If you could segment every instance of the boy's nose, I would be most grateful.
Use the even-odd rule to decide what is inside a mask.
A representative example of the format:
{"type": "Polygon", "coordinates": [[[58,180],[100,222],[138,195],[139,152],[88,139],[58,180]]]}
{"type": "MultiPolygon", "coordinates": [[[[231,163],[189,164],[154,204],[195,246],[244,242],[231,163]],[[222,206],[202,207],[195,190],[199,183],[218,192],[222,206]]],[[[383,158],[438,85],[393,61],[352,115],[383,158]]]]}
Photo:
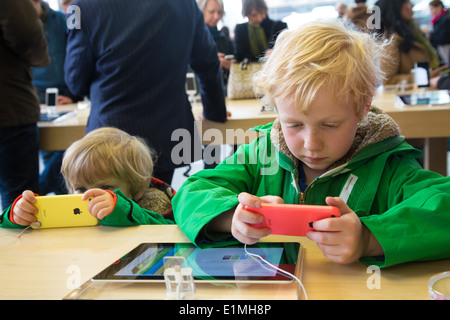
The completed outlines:
{"type": "Polygon", "coordinates": [[[318,133],[311,131],[312,132],[308,132],[304,137],[304,148],[309,151],[318,151],[322,149],[323,145],[323,144],[318,133]]]}

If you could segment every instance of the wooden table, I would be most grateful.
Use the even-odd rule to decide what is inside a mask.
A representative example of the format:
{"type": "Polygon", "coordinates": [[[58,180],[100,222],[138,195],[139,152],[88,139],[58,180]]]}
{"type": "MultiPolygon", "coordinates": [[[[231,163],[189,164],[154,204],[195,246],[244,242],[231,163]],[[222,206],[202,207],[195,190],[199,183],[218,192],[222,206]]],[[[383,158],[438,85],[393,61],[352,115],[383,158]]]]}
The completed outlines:
{"type": "MultiPolygon", "coordinates": [[[[89,116],[89,109],[77,110],[77,104],[67,104],[69,105],[57,106],[58,110],[62,111],[66,111],[70,112],[61,119],[54,121],[39,122],[38,124],[40,135],[40,150],[66,150],[73,142],[82,138],[85,134],[88,116],[89,116]]],[[[41,108],[46,109],[42,105],[41,108]]]]}
{"type": "MultiPolygon", "coordinates": [[[[72,292],[76,280],[82,284],[142,242],[169,242],[176,241],[189,242],[177,225],[158,225],[117,228],[100,226],[79,228],[66,228],[39,230],[27,230],[17,239],[22,229],[0,229],[0,299],[62,299],[72,292]]],[[[309,299],[384,299],[402,300],[407,299],[428,299],[427,282],[432,275],[450,270],[450,259],[428,262],[413,262],[375,271],[360,262],[348,265],[341,265],[331,262],[324,257],[314,243],[303,237],[268,236],[264,241],[299,241],[304,247],[304,257],[302,279],[309,299]]],[[[299,293],[297,282],[288,285],[282,284],[265,287],[261,285],[233,286],[216,286],[208,284],[198,287],[196,299],[251,299],[266,300],[303,298],[299,293]]],[[[147,285],[131,289],[128,298],[134,298],[143,291],[148,299],[166,299],[164,285],[147,285]]]]}
{"type": "Polygon", "coordinates": [[[394,119],[399,125],[404,136],[409,139],[420,139],[419,142],[423,147],[424,159],[424,168],[440,173],[445,176],[447,175],[447,163],[448,137],[450,137],[450,105],[434,106],[410,106],[400,107],[396,106],[396,92],[385,92],[377,95],[374,100],[374,104],[380,107],[394,119]]]}
{"type": "MultiPolygon", "coordinates": [[[[447,176],[447,140],[450,135],[450,105],[427,107],[429,106],[420,106],[401,108],[395,106],[395,98],[396,92],[381,92],[374,98],[374,104],[386,111],[399,125],[405,138],[421,138],[424,146],[424,167],[447,176]]],[[[277,114],[273,112],[260,112],[260,104],[258,100],[250,99],[246,100],[227,100],[227,108],[231,115],[226,123],[219,123],[207,120],[199,121],[197,123],[204,145],[213,144],[237,144],[248,143],[258,135],[249,128],[273,121],[277,114]]],[[[55,123],[39,123],[41,140],[40,147],[44,150],[60,150],[65,149],[74,141],[83,137],[85,131],[87,116],[85,112],[69,119],[55,123]]],[[[202,104],[193,104],[193,112],[196,117],[202,112],[202,104]]],[[[64,108],[74,108],[74,106],[67,106],[64,108]]]]}

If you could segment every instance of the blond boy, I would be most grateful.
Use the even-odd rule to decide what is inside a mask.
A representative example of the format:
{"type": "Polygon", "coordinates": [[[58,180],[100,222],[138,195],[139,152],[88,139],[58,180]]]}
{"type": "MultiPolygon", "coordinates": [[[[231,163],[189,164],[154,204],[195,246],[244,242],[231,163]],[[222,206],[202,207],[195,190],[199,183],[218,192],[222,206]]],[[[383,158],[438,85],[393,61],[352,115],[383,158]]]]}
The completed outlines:
{"type": "MultiPolygon", "coordinates": [[[[140,139],[115,128],[101,128],[91,132],[81,139],[72,144],[65,152],[61,169],[69,193],[83,193],[83,199],[93,198],[89,204],[89,210],[92,215],[100,220],[100,224],[114,226],[124,226],[142,224],[155,224],[172,223],[171,218],[172,213],[171,202],[173,191],[169,186],[156,179],[152,178],[153,166],[152,153],[145,143],[140,139]]],[[[36,221],[35,216],[37,209],[32,205],[35,201],[35,194],[27,189],[11,206],[4,211],[1,226],[7,227],[22,226],[27,226],[36,221]]]]}
{"type": "Polygon", "coordinates": [[[416,160],[420,153],[405,142],[396,123],[381,110],[371,105],[373,96],[382,76],[379,66],[384,46],[372,39],[370,35],[347,29],[340,21],[312,21],[299,28],[281,33],[272,52],[255,82],[264,104],[274,107],[279,114],[275,122],[255,129],[264,134],[248,145],[241,146],[234,156],[212,170],[204,170],[190,177],[173,199],[175,220],[190,239],[201,247],[219,241],[239,241],[250,244],[270,234],[270,229],[253,228],[253,224],[262,222],[263,216],[244,210],[244,205],[259,207],[262,202],[326,205],[336,206],[341,212],[342,217],[316,221],[307,236],[316,243],[325,256],[333,262],[350,263],[360,259],[366,263],[387,266],[414,260],[430,260],[450,257],[450,178],[422,169],[416,160]],[[269,174],[262,174],[267,167],[277,168],[269,174]],[[260,159],[261,161],[239,161],[239,159],[260,159]]]}

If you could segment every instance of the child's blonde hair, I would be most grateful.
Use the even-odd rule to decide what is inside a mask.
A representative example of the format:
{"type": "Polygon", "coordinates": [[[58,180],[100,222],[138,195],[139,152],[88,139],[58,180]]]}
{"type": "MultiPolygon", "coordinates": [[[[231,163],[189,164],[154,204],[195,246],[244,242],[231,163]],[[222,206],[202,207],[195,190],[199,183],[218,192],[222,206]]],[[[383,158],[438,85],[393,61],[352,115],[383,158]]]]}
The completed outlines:
{"type": "Polygon", "coordinates": [[[61,171],[64,177],[69,192],[73,193],[77,185],[94,185],[111,178],[115,178],[128,184],[132,198],[136,201],[135,197],[140,194],[150,186],[151,177],[153,172],[153,162],[151,150],[142,139],[130,135],[121,130],[115,128],[105,127],[93,131],[89,133],[81,139],[75,142],[65,151],[61,171]]]}
{"type": "Polygon", "coordinates": [[[331,89],[330,95],[335,99],[345,97],[349,92],[355,102],[355,114],[360,114],[371,101],[383,73],[379,66],[385,44],[377,41],[369,34],[349,29],[337,19],[310,22],[295,30],[286,30],[279,35],[273,50],[264,65],[260,73],[255,76],[254,83],[257,94],[262,98],[265,105],[275,107],[274,97],[293,98],[299,112],[307,112],[309,106],[319,91],[324,88],[331,89]]]}

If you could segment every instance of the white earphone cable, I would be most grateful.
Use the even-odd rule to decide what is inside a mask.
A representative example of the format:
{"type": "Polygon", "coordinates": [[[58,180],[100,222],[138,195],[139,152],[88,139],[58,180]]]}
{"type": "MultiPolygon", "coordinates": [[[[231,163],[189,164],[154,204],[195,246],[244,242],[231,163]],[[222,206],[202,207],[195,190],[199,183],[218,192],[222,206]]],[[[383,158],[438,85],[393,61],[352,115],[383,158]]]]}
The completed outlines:
{"type": "Polygon", "coordinates": [[[260,256],[260,255],[248,252],[247,248],[247,244],[245,244],[244,247],[245,253],[250,256],[255,258],[263,262],[272,268],[297,281],[302,289],[303,293],[305,297],[305,300],[308,300],[307,294],[303,284],[302,283],[296,276],[272,264],[260,256]]]}

